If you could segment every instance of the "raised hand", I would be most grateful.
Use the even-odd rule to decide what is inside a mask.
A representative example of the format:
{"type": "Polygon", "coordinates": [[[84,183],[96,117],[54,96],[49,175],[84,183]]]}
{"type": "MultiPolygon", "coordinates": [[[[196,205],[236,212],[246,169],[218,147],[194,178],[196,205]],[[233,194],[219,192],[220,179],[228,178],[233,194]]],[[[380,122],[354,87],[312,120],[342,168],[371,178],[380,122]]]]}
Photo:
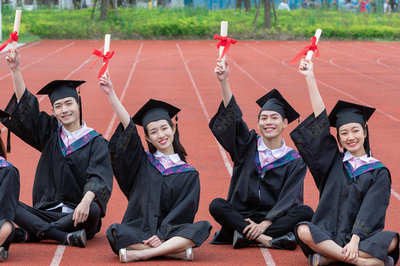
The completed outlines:
{"type": "Polygon", "coordinates": [[[306,77],[312,74],[313,74],[313,63],[309,60],[305,60],[307,59],[303,58],[300,63],[299,68],[298,68],[300,73],[306,77]]]}
{"type": "Polygon", "coordinates": [[[7,50],[6,60],[8,64],[8,67],[12,70],[13,70],[19,67],[20,63],[20,56],[18,50],[13,48],[9,48],[8,52],[7,50]]]}
{"type": "Polygon", "coordinates": [[[220,82],[226,81],[228,78],[229,72],[229,68],[228,63],[229,62],[225,61],[225,69],[222,64],[223,64],[221,60],[219,58],[217,61],[217,64],[214,70],[215,73],[217,78],[220,82]]]}
{"type": "Polygon", "coordinates": [[[109,94],[113,92],[113,87],[108,70],[107,70],[105,74],[100,78],[99,83],[100,88],[107,94],[109,94]]]}

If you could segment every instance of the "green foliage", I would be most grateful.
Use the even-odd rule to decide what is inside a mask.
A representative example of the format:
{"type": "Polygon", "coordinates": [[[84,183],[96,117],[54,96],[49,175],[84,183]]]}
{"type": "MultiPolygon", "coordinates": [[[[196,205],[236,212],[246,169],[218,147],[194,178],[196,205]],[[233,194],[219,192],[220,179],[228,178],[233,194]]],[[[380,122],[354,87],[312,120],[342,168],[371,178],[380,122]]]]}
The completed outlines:
{"type": "MultiPolygon", "coordinates": [[[[278,10],[279,25],[273,20],[273,27],[269,30],[264,28],[263,10],[261,10],[256,29],[253,24],[254,16],[256,11],[253,7],[250,13],[243,10],[219,10],[211,11],[200,8],[183,8],[179,9],[157,8],[118,8],[118,13],[111,8],[105,21],[98,21],[99,12],[95,11],[95,18],[91,18],[92,9],[72,10],[62,10],[42,8],[34,11],[23,11],[21,26],[21,42],[35,41],[39,38],[52,39],[102,39],[105,33],[111,33],[114,39],[211,39],[215,33],[219,33],[220,20],[229,20],[229,34],[233,37],[239,39],[309,39],[314,33],[316,28],[322,28],[324,39],[371,40],[400,40],[400,14],[379,15],[375,14],[358,14],[326,9],[282,11],[278,10]]],[[[3,5],[3,36],[7,36],[13,29],[14,12],[9,6],[3,5]]]]}

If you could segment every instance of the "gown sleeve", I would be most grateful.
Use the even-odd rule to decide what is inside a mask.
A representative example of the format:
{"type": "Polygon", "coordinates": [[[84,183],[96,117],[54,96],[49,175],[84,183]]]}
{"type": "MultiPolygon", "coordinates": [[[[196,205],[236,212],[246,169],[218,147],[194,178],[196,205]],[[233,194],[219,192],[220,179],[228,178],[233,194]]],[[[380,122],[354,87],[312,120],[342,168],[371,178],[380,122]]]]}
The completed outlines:
{"type": "Polygon", "coordinates": [[[353,225],[352,234],[356,234],[360,236],[361,241],[362,240],[368,237],[370,233],[375,231],[384,227],[386,211],[388,206],[391,192],[391,183],[390,172],[385,168],[380,168],[376,178],[370,186],[364,197],[360,208],[355,221],[353,225]]]}
{"type": "Polygon", "coordinates": [[[104,216],[106,212],[106,207],[111,194],[113,183],[113,173],[111,165],[109,153],[107,147],[107,141],[103,137],[99,136],[100,137],[96,137],[95,142],[92,147],[90,156],[89,165],[86,171],[87,173],[87,182],[84,187],[84,195],[88,191],[92,191],[96,196],[95,201],[99,206],[101,210],[102,216],[104,216]]]}
{"type": "Polygon", "coordinates": [[[212,132],[217,140],[230,155],[233,162],[238,163],[245,158],[241,155],[244,155],[247,150],[250,146],[252,139],[256,134],[253,129],[251,132],[242,118],[242,113],[233,95],[226,109],[223,104],[221,103],[217,112],[210,122],[209,126],[212,132]]]}
{"type": "Polygon", "coordinates": [[[265,219],[267,219],[273,222],[277,219],[285,215],[290,208],[299,204],[303,204],[303,182],[306,174],[307,168],[302,159],[298,157],[295,162],[287,177],[281,190],[277,201],[273,208],[269,211],[265,219]]]}
{"type": "Polygon", "coordinates": [[[12,166],[7,166],[9,167],[0,168],[0,219],[6,219],[13,222],[15,216],[17,203],[18,203],[20,191],[20,185],[19,172],[16,168],[12,166]]]}
{"type": "Polygon", "coordinates": [[[185,181],[185,183],[181,186],[179,195],[172,206],[168,213],[162,221],[157,234],[158,237],[163,238],[163,236],[167,235],[169,231],[173,230],[172,226],[177,226],[188,223],[193,223],[196,214],[198,209],[199,204],[200,192],[200,186],[199,175],[197,171],[193,171],[185,181]]]}
{"type": "Polygon", "coordinates": [[[113,171],[120,188],[127,198],[128,200],[130,199],[131,189],[133,185],[135,176],[136,177],[140,166],[144,160],[147,160],[147,155],[142,144],[140,137],[138,134],[137,129],[132,120],[131,120],[127,128],[125,130],[122,124],[119,125],[111,138],[108,146],[110,154],[113,171]]]}
{"type": "Polygon", "coordinates": [[[290,135],[302,158],[308,167],[320,192],[322,192],[326,182],[326,180],[333,165],[340,155],[340,152],[335,138],[330,133],[330,125],[325,109],[316,119],[313,114],[311,115],[292,131],[290,135]]]}
{"type": "Polygon", "coordinates": [[[7,112],[11,114],[11,119],[2,119],[2,123],[12,132],[29,145],[41,152],[49,139],[52,133],[57,130],[58,123],[55,117],[39,110],[39,103],[36,97],[26,89],[18,104],[15,94],[12,97],[5,110],[7,112]]]}

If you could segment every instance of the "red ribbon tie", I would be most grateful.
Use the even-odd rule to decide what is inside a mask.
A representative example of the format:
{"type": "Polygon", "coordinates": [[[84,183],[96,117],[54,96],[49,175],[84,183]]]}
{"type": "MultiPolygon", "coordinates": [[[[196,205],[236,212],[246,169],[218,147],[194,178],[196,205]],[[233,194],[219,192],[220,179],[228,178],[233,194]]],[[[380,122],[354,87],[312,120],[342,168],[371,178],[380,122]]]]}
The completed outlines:
{"type": "Polygon", "coordinates": [[[108,67],[109,60],[111,59],[115,52],[113,50],[112,52],[108,51],[105,55],[100,51],[96,49],[93,50],[93,55],[97,56],[98,57],[95,61],[90,68],[91,70],[97,62],[99,58],[103,58],[103,63],[104,63],[98,75],[98,79],[102,78],[101,77],[106,71],[108,67]]]}
{"type": "Polygon", "coordinates": [[[10,34],[10,38],[4,42],[0,45],[0,51],[1,51],[10,43],[15,41],[16,43],[18,40],[18,33],[15,31],[10,34]]]}
{"type": "Polygon", "coordinates": [[[235,44],[237,41],[235,39],[229,38],[225,36],[220,36],[216,34],[215,33],[214,39],[220,41],[217,44],[217,48],[218,50],[221,45],[222,47],[223,45],[224,49],[219,59],[223,58],[227,53],[231,44],[235,44]]]}
{"type": "Polygon", "coordinates": [[[316,57],[319,57],[319,52],[318,47],[316,43],[317,40],[315,36],[314,35],[311,39],[311,43],[310,45],[305,47],[295,58],[290,61],[290,64],[293,64],[300,60],[305,54],[306,56],[308,51],[313,51],[316,57]]]}

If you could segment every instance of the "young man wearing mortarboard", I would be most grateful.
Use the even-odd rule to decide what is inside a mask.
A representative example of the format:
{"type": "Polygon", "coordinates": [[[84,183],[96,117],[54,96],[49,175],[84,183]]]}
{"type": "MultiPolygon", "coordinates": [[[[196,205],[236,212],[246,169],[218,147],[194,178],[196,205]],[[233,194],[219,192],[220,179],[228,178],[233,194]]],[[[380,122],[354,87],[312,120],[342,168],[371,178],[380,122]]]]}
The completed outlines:
{"type": "Polygon", "coordinates": [[[15,93],[6,107],[6,111],[11,113],[11,119],[1,121],[11,132],[42,153],[37,166],[32,195],[33,208],[19,201],[14,222],[19,226],[14,237],[15,242],[27,241],[34,242],[49,239],[55,240],[62,244],[74,246],[85,247],[87,239],[91,239],[101,228],[101,218],[105,215],[107,203],[112,190],[113,175],[108,150],[108,143],[99,133],[88,127],[81,119],[80,99],[75,89],[85,81],[56,80],[49,83],[37,94],[49,95],[54,116],[40,111],[37,98],[26,89],[19,66],[21,58],[16,50],[15,57],[11,57],[10,52],[6,58],[13,77],[15,93]]]}
{"type": "Polygon", "coordinates": [[[216,244],[232,243],[234,248],[241,248],[247,246],[252,242],[259,243],[266,247],[291,250],[296,248],[297,244],[293,231],[296,224],[301,221],[308,221],[312,218],[313,212],[311,208],[303,204],[303,182],[306,172],[306,166],[297,152],[286,146],[281,136],[286,125],[299,117],[298,113],[291,107],[275,88],[257,101],[261,108],[258,119],[258,128],[261,134],[259,137],[254,130],[249,130],[242,118],[242,113],[233,96],[228,81],[229,68],[223,69],[222,63],[218,61],[215,71],[217,78],[220,82],[222,91],[223,101],[217,113],[210,121],[210,128],[219,142],[229,153],[234,164],[227,200],[220,198],[214,199],[210,205],[210,212],[216,221],[222,225],[222,229],[215,234],[211,243],[216,244]]]}

